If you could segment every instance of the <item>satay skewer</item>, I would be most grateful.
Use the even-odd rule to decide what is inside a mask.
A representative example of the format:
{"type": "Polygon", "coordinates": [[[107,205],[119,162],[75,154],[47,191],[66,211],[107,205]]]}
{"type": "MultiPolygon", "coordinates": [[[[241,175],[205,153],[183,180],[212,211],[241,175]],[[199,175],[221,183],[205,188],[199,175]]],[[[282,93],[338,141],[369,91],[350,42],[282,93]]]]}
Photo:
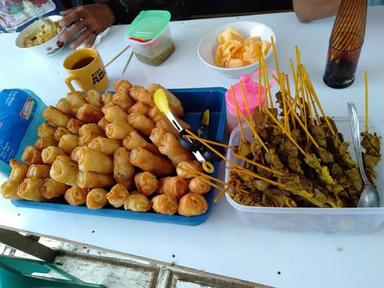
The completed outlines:
{"type": "Polygon", "coordinates": [[[288,138],[299,150],[306,158],[307,156],[305,152],[292,137],[289,133],[286,132],[283,126],[275,117],[268,109],[265,109],[266,112],[273,121],[278,125],[281,130],[288,138]]]}
{"type": "Polygon", "coordinates": [[[267,147],[258,134],[255,128],[254,122],[252,118],[252,115],[250,111],[249,104],[247,98],[246,92],[243,85],[242,81],[240,81],[240,84],[243,98],[246,108],[249,118],[247,122],[247,120],[244,116],[240,110],[240,116],[244,117],[244,120],[247,124],[251,130],[255,138],[256,138],[266,151],[267,152],[268,152],[268,148],[267,147]]]}
{"type": "MultiPolygon", "coordinates": [[[[205,139],[203,139],[194,134],[193,132],[187,129],[187,132],[192,139],[194,139],[202,144],[209,149],[219,157],[225,161],[233,166],[238,167],[242,169],[245,169],[233,161],[227,158],[211,146],[210,145],[206,143],[205,139]]],[[[272,173],[280,174],[281,172],[268,168],[264,166],[264,168],[270,169],[272,173]]]]}
{"type": "Polygon", "coordinates": [[[267,152],[269,152],[269,150],[266,145],[258,134],[254,126],[250,123],[248,121],[245,117],[244,120],[247,124],[251,131],[254,137],[262,146],[265,150],[267,152]]]}
{"type": "Polygon", "coordinates": [[[236,173],[242,173],[247,175],[264,181],[277,187],[279,187],[285,189],[286,187],[287,186],[283,184],[273,180],[271,180],[253,172],[247,169],[240,167],[241,168],[237,167],[236,168],[232,168],[229,170],[236,173]]]}
{"type": "Polygon", "coordinates": [[[235,92],[233,86],[231,86],[231,88],[233,100],[235,103],[238,120],[239,124],[240,132],[242,136],[243,142],[246,142],[246,140],[243,128],[240,121],[241,118],[245,121],[247,125],[250,129],[252,132],[255,139],[257,139],[262,146],[267,152],[269,151],[267,147],[258,134],[254,126],[255,125],[252,125],[253,120],[248,120],[239,109],[235,94],[235,92]]]}
{"type": "Polygon", "coordinates": [[[259,167],[257,168],[263,169],[267,171],[280,176],[284,176],[285,175],[281,172],[267,167],[261,164],[246,158],[246,157],[240,155],[236,153],[232,155],[238,159],[253,165],[259,167]]]}
{"type": "Polygon", "coordinates": [[[296,119],[306,134],[307,136],[318,150],[320,148],[316,141],[308,130],[305,126],[300,119],[300,118],[296,113],[296,112],[292,110],[292,114],[296,119]]]}

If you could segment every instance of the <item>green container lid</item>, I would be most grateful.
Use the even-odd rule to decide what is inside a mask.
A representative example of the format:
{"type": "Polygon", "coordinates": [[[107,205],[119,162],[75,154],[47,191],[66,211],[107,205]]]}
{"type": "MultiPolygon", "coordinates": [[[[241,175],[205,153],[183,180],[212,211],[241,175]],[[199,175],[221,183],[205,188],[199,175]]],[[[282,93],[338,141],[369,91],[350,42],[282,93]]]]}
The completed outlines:
{"type": "Polygon", "coordinates": [[[163,33],[167,27],[171,18],[170,12],[165,10],[148,10],[142,11],[139,14],[129,26],[127,29],[126,34],[127,37],[144,41],[148,41],[153,39],[157,37],[163,33]]]}

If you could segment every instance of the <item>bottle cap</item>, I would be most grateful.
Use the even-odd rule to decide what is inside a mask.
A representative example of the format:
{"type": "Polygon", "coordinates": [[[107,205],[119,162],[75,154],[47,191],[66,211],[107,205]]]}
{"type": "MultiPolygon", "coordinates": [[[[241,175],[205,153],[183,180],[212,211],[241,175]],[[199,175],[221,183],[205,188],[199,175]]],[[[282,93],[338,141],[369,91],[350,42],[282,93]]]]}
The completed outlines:
{"type": "Polygon", "coordinates": [[[171,18],[170,12],[165,10],[148,10],[144,11],[141,11],[127,28],[126,35],[129,39],[138,42],[146,42],[156,38],[160,35],[166,30],[168,25],[171,18]]]}

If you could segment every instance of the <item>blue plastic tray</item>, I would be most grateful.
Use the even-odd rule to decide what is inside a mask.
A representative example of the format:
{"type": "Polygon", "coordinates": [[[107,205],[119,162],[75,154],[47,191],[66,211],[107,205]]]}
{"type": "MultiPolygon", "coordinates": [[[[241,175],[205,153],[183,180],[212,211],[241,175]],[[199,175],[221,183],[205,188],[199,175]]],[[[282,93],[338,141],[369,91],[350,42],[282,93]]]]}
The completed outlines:
{"type": "MultiPolygon", "coordinates": [[[[185,115],[184,119],[191,125],[193,129],[197,129],[200,119],[201,113],[204,109],[209,108],[211,113],[210,137],[222,142],[225,138],[225,124],[226,120],[225,99],[225,94],[226,90],[223,88],[192,88],[190,89],[173,89],[171,90],[180,100],[183,104],[185,111],[185,115]]],[[[201,224],[207,220],[211,212],[213,202],[214,194],[212,191],[206,194],[206,199],[208,203],[208,208],[207,212],[201,215],[192,217],[188,217],[176,215],[163,215],[151,212],[136,212],[126,211],[122,209],[110,208],[106,208],[94,210],[89,209],[85,206],[73,206],[60,202],[37,202],[22,200],[12,200],[13,204],[18,207],[30,208],[46,210],[102,216],[123,218],[185,225],[195,226],[201,224]]],[[[216,162],[213,176],[217,176],[218,170],[218,164],[216,162]]]]}

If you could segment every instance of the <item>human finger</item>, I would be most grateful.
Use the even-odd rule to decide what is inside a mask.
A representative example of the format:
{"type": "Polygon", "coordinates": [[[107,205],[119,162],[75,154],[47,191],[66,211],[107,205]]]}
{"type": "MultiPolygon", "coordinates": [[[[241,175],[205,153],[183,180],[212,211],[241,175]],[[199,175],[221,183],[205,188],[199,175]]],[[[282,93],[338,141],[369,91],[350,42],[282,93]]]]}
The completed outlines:
{"type": "Polygon", "coordinates": [[[70,13],[63,18],[63,19],[59,21],[59,25],[62,27],[64,27],[68,26],[73,23],[77,21],[79,21],[84,18],[85,14],[83,10],[77,9],[76,9],[70,13]]]}
{"type": "Polygon", "coordinates": [[[87,27],[87,25],[85,21],[78,21],[65,30],[61,36],[60,35],[59,41],[64,42],[76,36],[82,30],[87,27]]]}
{"type": "Polygon", "coordinates": [[[61,11],[60,10],[60,15],[65,16],[66,16],[72,13],[76,10],[76,7],[72,8],[71,8],[61,11]]]}
{"type": "Polygon", "coordinates": [[[77,39],[72,42],[69,47],[71,48],[75,48],[79,46],[81,44],[91,36],[92,32],[88,30],[86,30],[80,34],[77,38],[77,39]]]}
{"type": "Polygon", "coordinates": [[[84,43],[86,47],[91,48],[94,43],[96,39],[97,35],[95,33],[91,33],[91,34],[88,38],[84,43]]]}

